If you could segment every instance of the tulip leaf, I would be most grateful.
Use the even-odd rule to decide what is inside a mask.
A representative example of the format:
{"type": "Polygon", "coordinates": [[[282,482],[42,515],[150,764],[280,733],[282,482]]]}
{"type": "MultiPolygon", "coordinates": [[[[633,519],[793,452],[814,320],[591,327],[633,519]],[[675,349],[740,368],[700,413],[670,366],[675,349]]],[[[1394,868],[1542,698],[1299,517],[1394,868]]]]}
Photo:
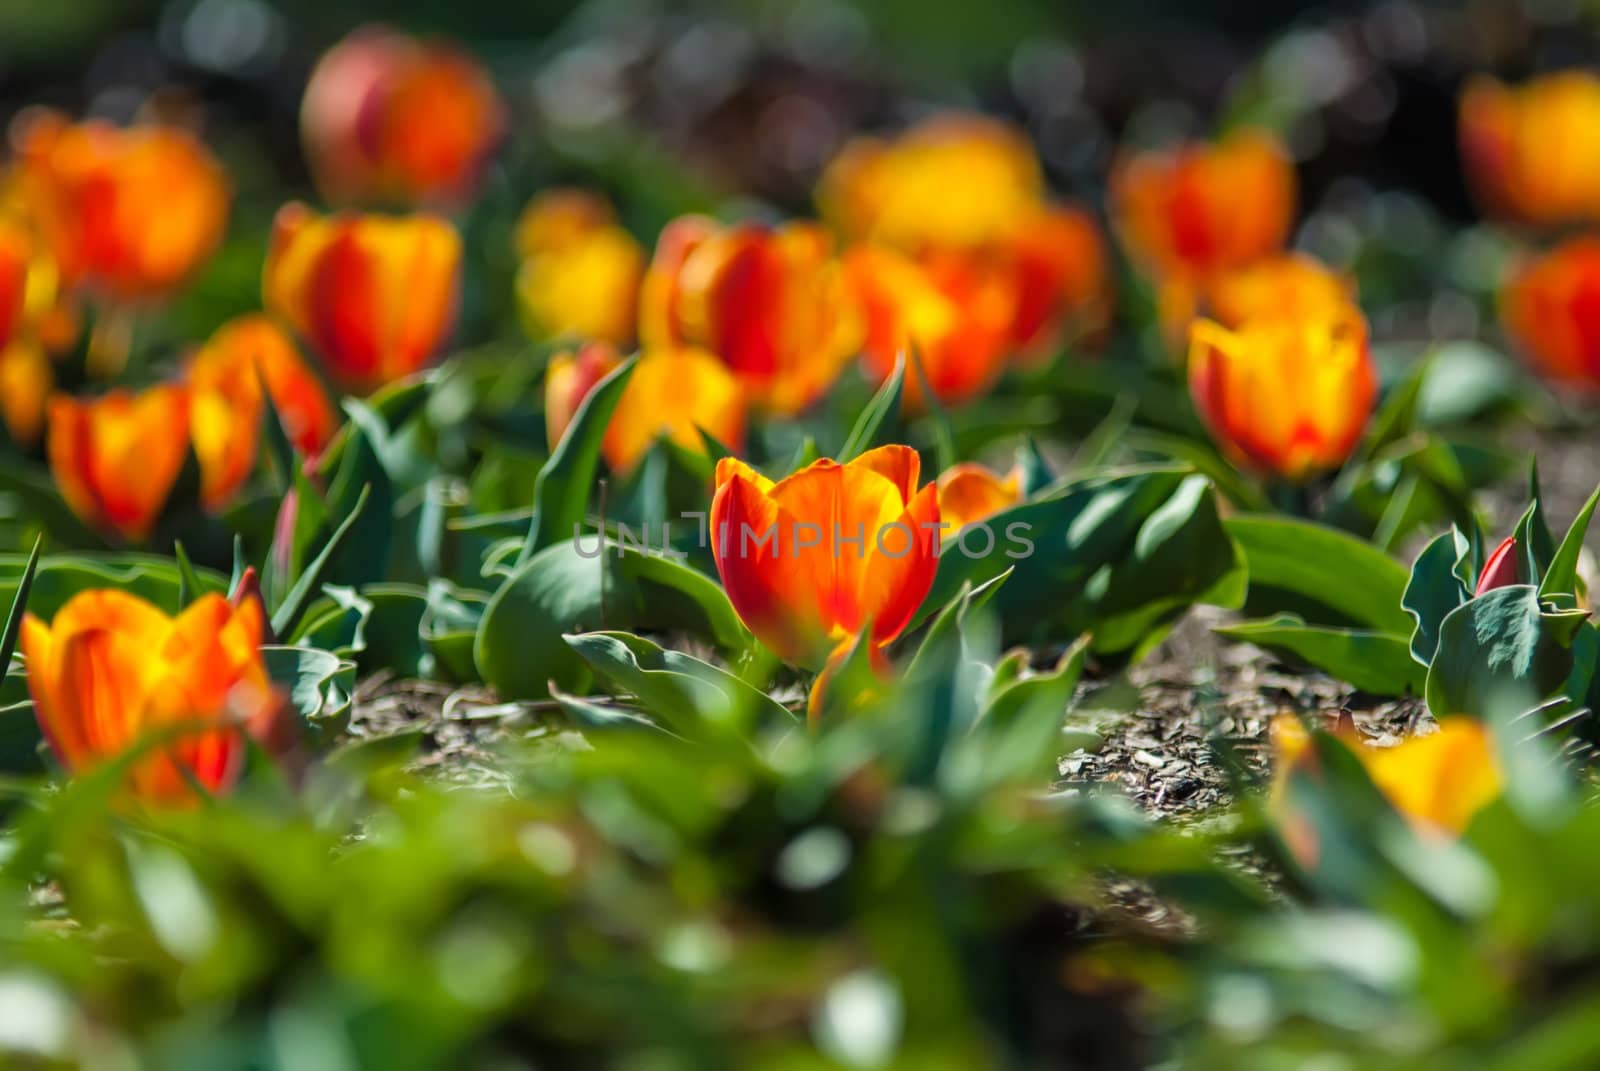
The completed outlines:
{"type": "Polygon", "coordinates": [[[1464,560],[1470,566],[1471,544],[1457,528],[1432,540],[1414,563],[1401,603],[1416,623],[1411,635],[1410,649],[1413,659],[1424,667],[1431,663],[1437,649],[1439,632],[1445,617],[1472,598],[1472,588],[1463,577],[1459,567],[1464,560]]]}
{"type": "Polygon", "coordinates": [[[1540,500],[1537,496],[1538,478],[1536,462],[1530,477],[1535,493],[1529,505],[1520,518],[1513,532],[1521,562],[1519,574],[1533,582],[1544,576],[1554,559],[1556,551],[1553,536],[1549,529],[1540,500]]]}
{"type": "Polygon", "coordinates": [[[1310,623],[1363,628],[1385,633],[1409,635],[1413,622],[1401,604],[1410,575],[1402,563],[1349,533],[1307,521],[1269,515],[1242,514],[1227,519],[1226,528],[1242,549],[1250,576],[1246,610],[1254,614],[1298,613],[1310,623]]]}
{"type": "Polygon", "coordinates": [[[201,589],[201,583],[195,573],[193,565],[181,541],[174,541],[174,553],[179,579],[177,606],[180,611],[191,603],[198,595],[201,589]]]}
{"type": "Polygon", "coordinates": [[[1013,507],[965,530],[942,549],[935,582],[918,615],[923,619],[945,606],[966,581],[980,583],[1014,567],[1014,576],[995,596],[1005,642],[1064,642],[1085,632],[1093,633],[1096,652],[1137,656],[1158,642],[1171,622],[1197,600],[1236,606],[1244,591],[1239,551],[1222,524],[1209,481],[1184,466],[1143,466],[1099,473],[1067,481],[1045,495],[1013,507]]]}
{"type": "Polygon", "coordinates": [[[645,638],[623,632],[597,632],[565,636],[564,640],[609,686],[636,697],[647,711],[673,733],[689,739],[716,737],[746,739],[760,719],[793,721],[789,711],[766,694],[727,671],[676,650],[664,649],[645,638]]]}
{"type": "Polygon", "coordinates": [[[329,564],[340,551],[368,503],[370,487],[362,491],[351,508],[326,542],[318,555],[301,574],[272,615],[271,628],[273,635],[282,636],[290,634],[298,623],[307,606],[324,581],[329,564]]]}
{"type": "Polygon", "coordinates": [[[1012,781],[1038,782],[1040,778],[1049,776],[1060,752],[1062,728],[1090,649],[1090,636],[1082,636],[1068,646],[1051,670],[990,686],[970,742],[975,751],[973,762],[957,764],[978,780],[970,789],[977,794],[1012,781]]]}
{"type": "Polygon", "coordinates": [[[1540,598],[1549,598],[1559,593],[1578,594],[1580,582],[1577,569],[1583,546],[1596,507],[1600,502],[1600,486],[1597,487],[1576,516],[1555,552],[1539,586],[1540,598]]]}
{"type": "Polygon", "coordinates": [[[555,543],[510,572],[484,609],[472,653],[481,678],[508,699],[543,698],[552,682],[563,690],[579,694],[589,682],[587,666],[563,640],[564,635],[594,630],[684,629],[711,640],[729,654],[742,653],[752,642],[719,584],[680,561],[611,542],[602,547],[597,536],[555,543]]]}
{"type": "Polygon", "coordinates": [[[1386,447],[1410,434],[1416,425],[1423,388],[1428,376],[1432,361],[1432,354],[1428,353],[1416,360],[1403,381],[1391,390],[1374,416],[1352,463],[1357,464],[1370,460],[1386,447]]]}
{"type": "Polygon", "coordinates": [[[356,682],[356,664],[323,650],[297,646],[263,646],[261,650],[269,678],[283,690],[301,722],[321,744],[333,742],[347,725],[356,682]]]}
{"type": "Polygon", "coordinates": [[[1455,713],[1483,717],[1490,709],[1531,709],[1571,682],[1575,669],[1592,671],[1594,667],[1575,667],[1571,646],[1588,614],[1580,610],[1544,612],[1533,585],[1520,584],[1496,588],[1465,603],[1447,616],[1440,627],[1438,649],[1429,668],[1426,685],[1427,705],[1437,718],[1455,713]]]}
{"type": "Polygon", "coordinates": [[[1231,639],[1251,643],[1287,660],[1307,664],[1368,694],[1389,696],[1421,695],[1426,683],[1426,670],[1413,659],[1410,646],[1405,635],[1307,624],[1293,614],[1281,614],[1272,618],[1219,627],[1213,631],[1231,639]]]}
{"type": "Polygon", "coordinates": [[[517,564],[524,565],[537,553],[574,536],[583,524],[600,462],[600,449],[607,427],[633,372],[637,359],[632,357],[599,381],[584,399],[548,460],[540,471],[534,486],[533,511],[517,564]]]}
{"type": "Polygon", "coordinates": [[[0,634],[0,678],[7,674],[16,650],[29,597],[38,568],[42,537],[36,537],[22,573],[17,583],[3,634],[0,634]]]}
{"type": "Polygon", "coordinates": [[[842,464],[853,459],[874,446],[893,440],[898,432],[907,364],[905,353],[897,356],[893,371],[874,394],[857,419],[835,458],[842,464]]]}
{"type": "MultiPolygon", "coordinates": [[[[31,611],[42,618],[49,619],[73,596],[84,590],[99,588],[119,588],[161,607],[174,607],[182,580],[175,562],[168,558],[137,552],[83,554],[53,554],[39,558],[27,602],[31,611]]],[[[15,599],[30,558],[20,554],[0,554],[0,599],[15,599]]],[[[195,569],[193,574],[199,586],[196,595],[211,591],[226,593],[226,579],[210,570],[195,569]]]]}

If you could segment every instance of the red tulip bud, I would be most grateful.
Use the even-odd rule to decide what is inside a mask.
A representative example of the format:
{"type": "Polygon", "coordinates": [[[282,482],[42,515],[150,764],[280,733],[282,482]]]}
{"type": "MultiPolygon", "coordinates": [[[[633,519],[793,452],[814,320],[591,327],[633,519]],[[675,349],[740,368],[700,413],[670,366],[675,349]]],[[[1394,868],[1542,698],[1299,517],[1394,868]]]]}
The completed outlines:
{"type": "Polygon", "coordinates": [[[1517,554],[1518,542],[1513,535],[1501,542],[1488,559],[1480,574],[1474,593],[1474,597],[1480,596],[1491,590],[1520,583],[1517,554]]]}

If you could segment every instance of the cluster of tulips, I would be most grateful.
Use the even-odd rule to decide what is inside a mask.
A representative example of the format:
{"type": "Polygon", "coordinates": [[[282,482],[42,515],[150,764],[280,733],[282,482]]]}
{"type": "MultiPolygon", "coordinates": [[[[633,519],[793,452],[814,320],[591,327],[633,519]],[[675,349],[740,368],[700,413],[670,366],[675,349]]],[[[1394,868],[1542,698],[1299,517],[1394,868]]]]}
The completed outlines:
{"type": "MultiPolygon", "coordinates": [[[[221,511],[251,476],[269,401],[300,454],[315,459],[339,431],[336,391],[367,392],[423,370],[452,334],[462,273],[462,238],[448,215],[468,204],[509,123],[488,74],[455,48],[376,29],[356,32],[322,58],[304,96],[303,144],[329,213],[295,202],[278,211],[262,274],[262,311],[221,326],[165,384],[83,398],[53,392],[53,363],[75,346],[87,315],[89,372],[112,376],[126,354],[127,325],[190,279],[222,239],[230,204],[227,176],[193,133],[154,121],[124,128],[41,113],[19,118],[0,220],[0,409],[15,440],[42,443],[63,498],[90,525],[135,543],[146,540],[192,452],[205,507],[221,511]]],[[[544,404],[551,446],[560,442],[587,395],[639,350],[601,448],[610,469],[627,474],[662,436],[699,451],[706,435],[738,456],[752,420],[791,418],[822,400],[852,361],[880,382],[904,359],[907,407],[957,406],[984,395],[1010,366],[1038,367],[1064,348],[1090,349],[1109,333],[1114,309],[1112,248],[1088,207],[1051,200],[1031,144],[1012,126],[971,115],[935,115],[893,138],[851,141],[820,177],[817,221],[729,223],[695,215],[672,220],[647,252],[598,193],[560,189],[536,195],[509,237],[522,261],[514,285],[527,331],[565,346],[549,360],[544,404]]],[[[1363,433],[1378,394],[1366,323],[1349,279],[1287,246],[1296,206],[1295,174],[1286,150],[1269,133],[1243,128],[1213,142],[1123,153],[1108,180],[1112,231],[1156,294],[1166,344],[1186,367],[1194,404],[1219,446],[1240,468],[1298,482],[1342,465],[1363,433]]],[[[964,463],[924,484],[916,451],[891,444],[840,464],[826,458],[776,482],[732,455],[717,463],[710,518],[715,560],[732,605],[752,632],[779,657],[818,670],[864,642],[874,663],[908,627],[935,579],[941,533],[980,521],[1021,499],[1021,479],[964,463]],[[744,530],[779,533],[777,543],[746,545],[744,530]]],[[[189,776],[215,791],[238,771],[243,734],[262,736],[275,704],[258,655],[264,627],[259,602],[246,589],[232,602],[209,597],[173,620],[129,595],[96,591],[71,602],[50,627],[30,618],[21,636],[37,713],[60,760],[72,770],[119,751],[149,727],[198,720],[211,728],[141,767],[136,782],[163,799],[183,794],[189,776]]],[[[1600,130],[1600,83],[1566,75],[1516,91],[1476,85],[1462,102],[1462,138],[1489,207],[1520,223],[1540,226],[1600,216],[1600,177],[1551,167],[1536,147],[1600,130]]],[[[1506,289],[1505,320],[1543,370],[1556,379],[1600,384],[1600,240],[1578,239],[1531,263],[1506,289]]],[[[1480,746],[1453,730],[1414,750],[1435,766],[1480,746]]]]}

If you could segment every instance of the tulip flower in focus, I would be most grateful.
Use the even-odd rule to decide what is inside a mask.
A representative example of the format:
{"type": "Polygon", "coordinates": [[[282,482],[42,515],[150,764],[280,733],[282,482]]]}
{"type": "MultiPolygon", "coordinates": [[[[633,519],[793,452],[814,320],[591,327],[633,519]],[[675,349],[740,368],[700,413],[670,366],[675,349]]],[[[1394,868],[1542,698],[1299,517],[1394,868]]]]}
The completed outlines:
{"type": "Polygon", "coordinates": [[[640,301],[640,336],[646,350],[694,345],[715,354],[734,374],[752,401],[780,415],[792,415],[806,408],[828,389],[861,344],[861,318],[828,234],[815,224],[791,223],[774,228],[752,223],[724,227],[702,217],[682,217],[664,228],[643,284],[640,301]]]}
{"type": "Polygon", "coordinates": [[[1192,325],[1188,373],[1191,393],[1200,415],[1223,451],[1242,467],[1296,481],[1342,464],[1355,448],[1371,414],[1377,394],[1377,374],[1370,355],[1365,321],[1354,307],[1343,304],[1311,316],[1257,316],[1232,329],[1203,318],[1192,325]]]}
{"type": "Polygon", "coordinates": [[[940,517],[951,533],[958,532],[967,525],[985,520],[1021,502],[1022,498],[1022,473],[1015,468],[1003,478],[980,464],[968,462],[955,465],[939,476],[937,482],[940,517]]]}
{"type": "MultiPolygon", "coordinates": [[[[611,470],[628,474],[662,435],[698,453],[704,448],[697,426],[731,449],[741,449],[744,437],[745,405],[739,384],[716,357],[695,348],[671,348],[648,351],[639,358],[607,427],[600,451],[611,470]]],[[[553,450],[581,404],[597,383],[622,363],[614,348],[604,343],[590,343],[577,352],[554,355],[546,374],[546,415],[548,442],[553,450]]]]}
{"type": "Polygon", "coordinates": [[[1560,245],[1517,269],[1500,292],[1500,318],[1508,335],[1540,374],[1568,388],[1588,394],[1600,393],[1600,238],[1580,237],[1560,245]]]}
{"type": "Polygon", "coordinates": [[[1018,220],[1034,212],[1044,196],[1043,175],[1031,144],[1023,132],[1007,123],[971,115],[945,114],[923,121],[895,139],[860,138],[853,141],[827,166],[816,195],[823,215],[851,240],[877,242],[915,251],[930,246],[973,247],[1011,236],[1018,220]]]}
{"type": "Polygon", "coordinates": [[[623,345],[634,339],[639,287],[644,268],[644,250],[617,221],[610,205],[601,196],[582,190],[556,190],[535,197],[525,209],[518,224],[517,247],[523,259],[516,280],[517,295],[526,330],[537,339],[574,336],[623,345]]]}
{"type": "Polygon", "coordinates": [[[1588,71],[1571,70],[1539,77],[1520,87],[1510,87],[1486,76],[1470,79],[1459,102],[1459,137],[1464,166],[1476,197],[1487,213],[1511,222],[1543,226],[1600,218],[1600,175],[1594,164],[1600,157],[1600,79],[1588,71]]]}
{"type": "MultiPolygon", "coordinates": [[[[941,402],[958,403],[975,397],[990,387],[1006,366],[1018,297],[1014,276],[959,254],[915,260],[886,246],[860,246],[846,256],[847,275],[866,315],[867,331],[862,359],[869,374],[880,382],[891,374],[898,357],[913,347],[929,387],[941,402]]],[[[920,377],[908,368],[904,390],[909,405],[923,405],[920,377]]]]}
{"type": "Polygon", "coordinates": [[[905,629],[931,587],[937,565],[938,496],[933,483],[919,488],[920,459],[909,446],[891,445],[872,450],[844,464],[825,458],[776,483],[734,458],[719,460],[710,523],[712,547],[719,574],[736,612],[762,643],[785,660],[814,668],[822,666],[832,652],[865,630],[875,651],[885,647],[905,629]]]}
{"type": "Polygon", "coordinates": [[[470,56],[448,44],[418,40],[382,27],[365,27],[350,34],[322,57],[309,79],[301,111],[301,136],[317,185],[325,197],[334,202],[380,201],[412,205],[458,205],[470,199],[507,126],[506,109],[486,72],[470,56]]]}
{"type": "Polygon", "coordinates": [[[81,400],[63,395],[52,396],[48,406],[47,454],[50,467],[60,493],[74,513],[92,527],[113,530],[132,543],[143,541],[149,534],[183,468],[189,449],[189,396],[184,386],[160,385],[135,394],[121,388],[95,399],[81,400]]]}
{"type": "MultiPolygon", "coordinates": [[[[1460,835],[1480,810],[1500,796],[1503,783],[1490,735],[1483,722],[1464,716],[1442,717],[1435,733],[1412,737],[1393,747],[1383,748],[1365,744],[1351,728],[1337,734],[1362,764],[1375,787],[1402,816],[1422,833],[1460,835]]],[[[1274,775],[1268,806],[1281,826],[1288,846],[1303,866],[1315,866],[1319,852],[1314,832],[1304,817],[1293,810],[1291,778],[1298,775],[1314,776],[1316,758],[1309,735],[1297,717],[1281,714],[1271,724],[1274,775]]]]}
{"type": "Polygon", "coordinates": [[[1170,150],[1134,153],[1117,161],[1110,178],[1110,197],[1117,230],[1135,258],[1162,280],[1204,280],[1218,272],[1242,266],[1282,249],[1289,232],[1296,199],[1296,179],[1288,153],[1276,139],[1263,131],[1245,129],[1212,144],[1186,144],[1170,150]]]}
{"type": "Polygon", "coordinates": [[[1520,568],[1517,539],[1513,536],[1502,541],[1491,554],[1481,570],[1474,592],[1474,598],[1492,590],[1521,583],[1519,574],[1520,568]]]}
{"type": "Polygon", "coordinates": [[[292,340],[273,320],[263,315],[247,315],[233,320],[217,331],[188,363],[191,433],[200,468],[202,501],[213,511],[226,504],[255,468],[264,410],[260,387],[264,383],[287,436],[300,454],[311,459],[319,455],[338,429],[338,419],[322,385],[302,359],[292,340]]]}
{"type": "Polygon", "coordinates": [[[217,593],[203,595],[174,619],[136,596],[117,590],[89,590],[73,596],[47,625],[31,613],[24,617],[20,637],[35,714],[54,755],[69,774],[81,774],[118,757],[152,733],[174,732],[171,742],[134,761],[127,773],[126,790],[141,803],[171,805],[195,802],[195,784],[212,793],[228,790],[241,772],[250,737],[266,738],[282,702],[267,675],[260,649],[265,624],[258,600],[246,599],[237,608],[217,593]]]}
{"type": "Polygon", "coordinates": [[[292,202],[278,211],[264,269],[263,290],[266,307],[292,325],[337,381],[355,390],[368,391],[420,370],[445,340],[453,326],[460,283],[462,248],[458,232],[446,220],[430,215],[393,216],[347,213],[321,217],[302,204],[292,202]]]}
{"type": "Polygon", "coordinates": [[[117,304],[147,301],[169,294],[215,251],[223,238],[231,194],[221,166],[195,137],[178,128],[151,124],[120,128],[98,120],[72,124],[57,112],[37,111],[20,115],[13,129],[20,196],[35,215],[52,250],[64,286],[81,288],[117,304]]]}

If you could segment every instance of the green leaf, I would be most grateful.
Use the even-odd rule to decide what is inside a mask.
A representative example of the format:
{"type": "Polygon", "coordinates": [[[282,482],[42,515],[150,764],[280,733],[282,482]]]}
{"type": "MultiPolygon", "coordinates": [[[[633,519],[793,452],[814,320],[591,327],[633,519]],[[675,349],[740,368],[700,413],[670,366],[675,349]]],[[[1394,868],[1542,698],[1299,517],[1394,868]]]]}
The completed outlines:
{"type": "Polygon", "coordinates": [[[1534,579],[1544,577],[1555,556],[1555,543],[1546,520],[1538,493],[1539,480],[1536,460],[1532,465],[1530,477],[1533,493],[1530,504],[1520,518],[1513,532],[1522,561],[1521,575],[1534,579]]]}
{"type": "Polygon", "coordinates": [[[598,536],[555,543],[512,571],[486,606],[475,640],[474,659],[481,678],[508,699],[543,698],[552,682],[564,691],[581,694],[590,679],[585,664],[563,640],[564,635],[599,630],[683,629],[712,640],[729,653],[743,652],[753,642],[716,582],[676,560],[611,543],[601,547],[598,536]]]}
{"type": "Polygon", "coordinates": [[[1509,585],[1476,597],[1446,616],[1440,629],[1438,649],[1427,674],[1426,693],[1428,708],[1438,717],[1456,714],[1483,716],[1488,709],[1517,705],[1528,710],[1552,695],[1567,682],[1574,668],[1569,646],[1587,615],[1580,610],[1549,614],[1542,610],[1535,587],[1529,585],[1509,585]]]}
{"type": "Polygon", "coordinates": [[[947,472],[955,463],[958,455],[955,443],[955,433],[948,411],[932,388],[915,342],[910,342],[908,349],[910,368],[915,377],[925,413],[925,421],[933,424],[937,472],[947,472]]]}
{"type": "Polygon", "coordinates": [[[614,688],[637,697],[648,712],[676,734],[692,740],[719,737],[746,740],[760,719],[792,720],[792,716],[780,703],[727,671],[676,650],[665,649],[644,638],[624,632],[596,632],[564,637],[566,643],[584,659],[600,678],[614,688]]]}
{"type": "Polygon", "coordinates": [[[1373,418],[1366,435],[1353,460],[1357,464],[1369,461],[1384,448],[1404,438],[1412,432],[1416,426],[1422,390],[1430,372],[1432,356],[1431,352],[1416,360],[1405,379],[1390,392],[1373,418]]]}
{"type": "Polygon", "coordinates": [[[1412,658],[1410,646],[1403,635],[1312,625],[1289,613],[1274,618],[1215,628],[1217,634],[1253,644],[1287,660],[1307,664],[1366,693],[1389,696],[1420,695],[1426,683],[1426,669],[1412,658]]]}
{"type": "Polygon", "coordinates": [[[518,561],[524,565],[537,553],[564,540],[570,540],[583,524],[600,461],[600,448],[612,415],[626,388],[637,361],[637,357],[629,359],[601,380],[586,396],[550,457],[540,472],[534,487],[534,510],[518,561]]]}
{"type": "Polygon", "coordinates": [[[25,567],[17,583],[3,634],[0,634],[0,677],[7,676],[17,646],[29,596],[37,573],[42,538],[36,538],[25,567]]]}
{"type": "Polygon", "coordinates": [[[877,391],[857,419],[836,458],[841,464],[890,439],[880,440],[880,435],[885,434],[892,438],[898,431],[906,366],[906,358],[903,352],[896,359],[894,370],[877,391]]]}
{"type": "Polygon", "coordinates": [[[1416,623],[1411,635],[1410,649],[1413,659],[1424,667],[1431,663],[1437,649],[1439,632],[1445,617],[1472,598],[1472,587],[1464,582],[1458,567],[1462,561],[1471,559],[1471,544],[1457,528],[1431,541],[1414,563],[1401,603],[1416,623]]]}
{"type": "Polygon", "coordinates": [[[177,605],[179,612],[186,607],[195,599],[202,588],[199,579],[195,574],[194,567],[181,541],[174,541],[174,553],[180,580],[177,605]]]}
{"type": "Polygon", "coordinates": [[[272,613],[271,626],[273,635],[284,636],[292,632],[310,601],[322,584],[330,563],[339,552],[367,505],[370,490],[364,489],[317,556],[298,578],[281,603],[272,613]]]}
{"type": "Polygon", "coordinates": [[[1208,481],[1185,466],[1143,466],[1071,479],[1047,494],[991,517],[984,526],[971,526],[943,548],[934,585],[918,614],[922,619],[948,604],[966,581],[978,584],[1014,567],[1014,576],[995,597],[1005,642],[1064,642],[1090,631],[1098,652],[1137,656],[1161,638],[1167,625],[1201,598],[1234,606],[1243,589],[1238,551],[1223,526],[1208,481]]]}
{"type": "Polygon", "coordinates": [[[356,683],[356,665],[323,650],[307,647],[263,646],[261,650],[269,678],[283,690],[300,719],[315,740],[324,745],[334,742],[347,726],[356,683]]]}
{"type": "Polygon", "coordinates": [[[1402,563],[1350,534],[1312,522],[1271,515],[1242,514],[1227,519],[1224,524],[1243,552],[1251,581],[1246,607],[1252,613],[1296,612],[1314,624],[1351,625],[1389,634],[1410,634],[1413,622],[1401,604],[1410,575],[1402,563]]]}
{"type": "Polygon", "coordinates": [[[1555,552],[1539,586],[1540,598],[1549,598],[1558,593],[1577,594],[1579,582],[1577,567],[1589,526],[1596,507],[1600,502],[1600,486],[1596,487],[1573,521],[1555,552]]]}

